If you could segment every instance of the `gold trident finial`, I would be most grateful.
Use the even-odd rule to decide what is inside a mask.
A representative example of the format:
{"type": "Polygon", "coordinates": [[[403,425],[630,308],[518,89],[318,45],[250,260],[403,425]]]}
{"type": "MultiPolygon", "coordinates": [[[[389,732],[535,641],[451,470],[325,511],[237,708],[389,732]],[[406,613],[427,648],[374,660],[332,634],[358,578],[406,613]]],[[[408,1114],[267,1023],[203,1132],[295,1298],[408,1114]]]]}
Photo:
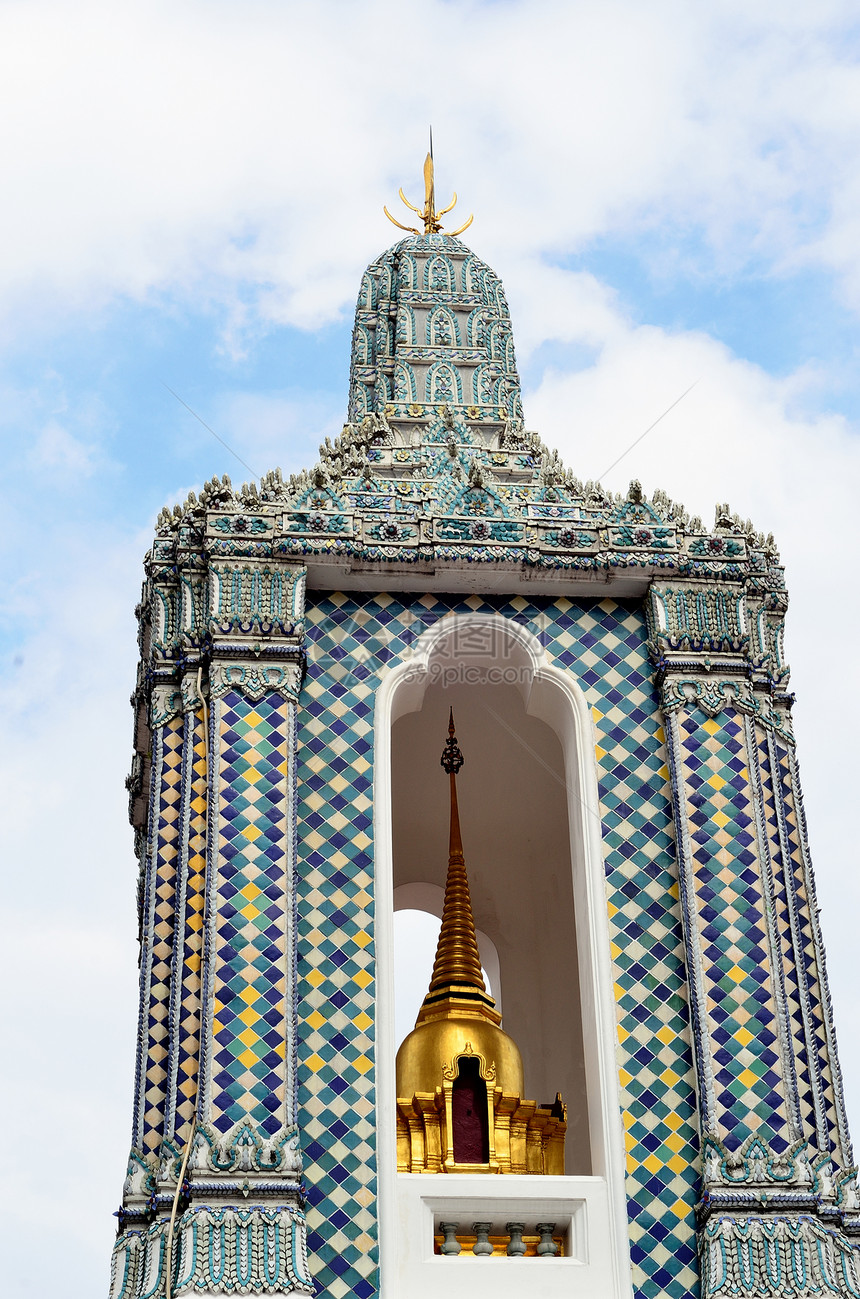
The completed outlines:
{"type": "MultiPolygon", "coordinates": [[[[424,164],[425,204],[423,209],[419,209],[407,199],[401,186],[399,196],[405,206],[418,215],[424,223],[424,234],[444,233],[449,237],[456,237],[470,226],[474,218],[473,213],[464,224],[454,231],[443,232],[441,226],[441,218],[453,209],[457,202],[457,195],[455,190],[451,204],[439,211],[435,207],[435,190],[434,167],[431,127],[430,140],[430,150],[427,155],[424,164]]],[[[407,227],[396,220],[384,205],[384,213],[394,225],[407,232],[419,234],[422,232],[414,227],[407,227]]]]}

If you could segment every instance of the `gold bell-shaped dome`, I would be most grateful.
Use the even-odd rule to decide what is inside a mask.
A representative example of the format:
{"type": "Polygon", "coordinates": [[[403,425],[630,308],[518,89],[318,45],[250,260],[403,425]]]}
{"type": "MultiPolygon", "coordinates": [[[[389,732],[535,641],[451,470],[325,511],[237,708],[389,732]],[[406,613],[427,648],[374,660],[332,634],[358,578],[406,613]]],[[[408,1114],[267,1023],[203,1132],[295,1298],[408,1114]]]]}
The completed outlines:
{"type": "Polygon", "coordinates": [[[452,713],[441,763],[450,779],[450,831],[449,858],[441,927],[429,989],[420,1008],[413,1031],[403,1041],[396,1057],[396,1086],[398,1101],[398,1169],[410,1172],[563,1172],[563,1150],[566,1116],[559,1097],[554,1106],[542,1108],[524,1099],[523,1063],[517,1044],[501,1029],[501,1017],[483,979],[460,831],[456,777],[465,760],[457,744],[452,713]]]}

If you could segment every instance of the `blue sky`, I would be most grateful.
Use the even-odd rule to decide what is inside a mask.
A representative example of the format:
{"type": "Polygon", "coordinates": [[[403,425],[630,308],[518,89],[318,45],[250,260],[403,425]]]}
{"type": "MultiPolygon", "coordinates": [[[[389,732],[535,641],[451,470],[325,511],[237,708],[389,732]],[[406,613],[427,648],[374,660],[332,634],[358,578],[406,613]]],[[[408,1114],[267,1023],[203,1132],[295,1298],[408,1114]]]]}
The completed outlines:
{"type": "Polygon", "coordinates": [[[434,128],[439,198],[456,185],[471,246],[503,276],[511,306],[528,422],[585,479],[623,455],[605,485],[662,487],[709,522],[718,499],[778,536],[793,598],[788,631],[800,749],[850,1111],[860,1131],[860,1008],[854,956],[860,890],[854,819],[860,705],[852,683],[860,618],[853,595],[860,440],[860,76],[856,6],[836,0],[689,5],[678,0],[508,0],[503,4],[387,1],[108,4],[0,3],[0,109],[10,128],[0,151],[5,194],[0,209],[0,407],[3,599],[0,609],[0,750],[5,917],[6,1038],[18,1044],[2,1084],[5,1112],[22,1116],[8,1153],[2,1220],[15,1243],[5,1294],[93,1295],[103,1286],[128,1137],[135,1005],[135,872],[122,783],[130,755],[135,603],[155,514],[215,473],[252,476],[166,389],[167,384],[257,472],[306,466],[344,420],[352,311],[363,266],[397,236],[381,213],[400,187],[418,196],[429,120],[434,128]],[[42,1241],[46,1204],[70,1197],[48,1258],[42,1241]],[[695,387],[629,455],[624,450],[695,381],[695,387]]]}

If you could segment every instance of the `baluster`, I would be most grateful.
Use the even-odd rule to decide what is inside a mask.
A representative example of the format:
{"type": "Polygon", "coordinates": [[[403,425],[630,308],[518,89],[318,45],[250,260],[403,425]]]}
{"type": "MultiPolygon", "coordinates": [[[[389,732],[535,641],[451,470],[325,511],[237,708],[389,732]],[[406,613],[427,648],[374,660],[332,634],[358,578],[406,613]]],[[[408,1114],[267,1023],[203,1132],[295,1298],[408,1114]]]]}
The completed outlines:
{"type": "Polygon", "coordinates": [[[492,1256],[493,1252],[493,1246],[489,1240],[489,1233],[492,1224],[489,1222],[475,1222],[472,1227],[477,1239],[473,1248],[473,1254],[477,1256],[492,1256]]]}
{"type": "Polygon", "coordinates": [[[541,1238],[537,1246],[536,1252],[539,1257],[552,1257],[556,1255],[558,1247],[555,1241],[552,1239],[556,1223],[537,1223],[536,1230],[541,1238]]]}
{"type": "Polygon", "coordinates": [[[452,1222],[440,1222],[440,1228],[444,1235],[444,1240],[439,1248],[442,1255],[458,1255],[461,1251],[461,1245],[457,1238],[457,1233],[459,1224],[452,1222]]]}
{"type": "Polygon", "coordinates": [[[506,1230],[510,1237],[506,1252],[509,1257],[521,1257],[525,1255],[527,1247],[522,1238],[525,1227],[523,1223],[510,1222],[506,1224],[506,1230]]]}

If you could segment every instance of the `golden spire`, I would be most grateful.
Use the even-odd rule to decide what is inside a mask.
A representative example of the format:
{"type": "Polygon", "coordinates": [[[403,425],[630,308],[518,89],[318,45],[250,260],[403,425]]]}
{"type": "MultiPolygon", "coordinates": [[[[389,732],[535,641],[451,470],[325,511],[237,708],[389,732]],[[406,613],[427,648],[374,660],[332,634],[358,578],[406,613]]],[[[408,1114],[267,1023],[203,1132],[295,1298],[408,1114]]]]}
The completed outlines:
{"type": "Polygon", "coordinates": [[[491,1019],[497,1025],[501,1019],[492,997],[487,993],[482,973],[460,831],[456,777],[465,760],[456,742],[453,713],[451,709],[447,740],[440,763],[450,778],[450,817],[449,858],[441,926],[429,989],[418,1015],[416,1025],[445,1013],[468,1008],[491,1019]]]}
{"type": "MultiPolygon", "coordinates": [[[[399,196],[406,207],[417,214],[424,223],[424,234],[445,233],[450,237],[457,236],[470,226],[474,218],[473,213],[464,224],[453,232],[441,232],[441,217],[451,211],[457,203],[457,195],[455,190],[452,202],[444,209],[437,211],[435,207],[435,180],[431,127],[430,140],[430,149],[424,163],[425,203],[423,209],[418,208],[407,199],[401,186],[399,196]]],[[[390,221],[399,228],[410,233],[422,233],[417,228],[404,226],[392,216],[385,205],[383,210],[390,221]]]]}

